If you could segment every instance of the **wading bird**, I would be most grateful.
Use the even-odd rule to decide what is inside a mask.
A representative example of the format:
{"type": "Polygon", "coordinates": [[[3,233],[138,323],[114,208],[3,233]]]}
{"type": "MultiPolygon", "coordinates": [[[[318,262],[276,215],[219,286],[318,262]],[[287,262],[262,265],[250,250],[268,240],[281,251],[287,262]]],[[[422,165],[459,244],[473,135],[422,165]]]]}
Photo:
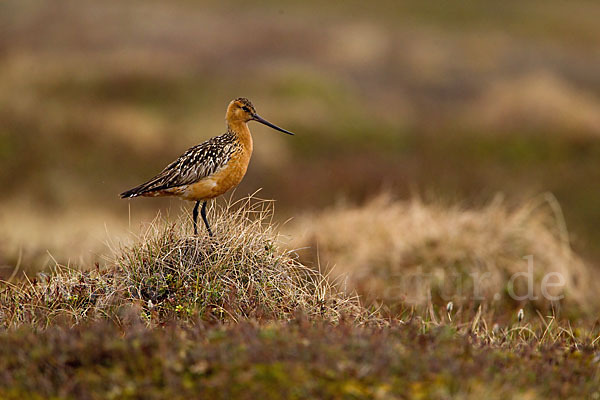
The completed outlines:
{"type": "Polygon", "coordinates": [[[197,234],[197,219],[199,206],[202,201],[201,214],[209,235],[213,235],[206,216],[206,206],[208,200],[223,194],[240,183],[246,172],[253,149],[253,141],[247,122],[256,121],[290,135],[294,134],[267,121],[258,115],[252,103],[247,98],[237,98],[228,105],[226,114],[227,132],[222,135],[214,137],[189,149],[157,175],[148,181],[138,186],[120,194],[121,198],[128,198],[140,196],[154,197],[165,196],[175,196],[185,200],[196,201],[193,211],[193,219],[194,233],[197,234]]]}

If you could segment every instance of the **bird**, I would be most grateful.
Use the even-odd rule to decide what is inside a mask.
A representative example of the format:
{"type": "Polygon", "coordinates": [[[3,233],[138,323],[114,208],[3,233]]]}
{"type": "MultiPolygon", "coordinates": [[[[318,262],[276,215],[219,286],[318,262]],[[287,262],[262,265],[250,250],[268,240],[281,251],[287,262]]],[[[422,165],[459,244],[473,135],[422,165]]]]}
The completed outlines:
{"type": "Polygon", "coordinates": [[[255,121],[289,135],[295,134],[275,125],[258,115],[254,106],[247,98],[240,97],[231,101],[227,107],[226,116],[227,131],[189,149],[150,180],[120,194],[120,198],[131,198],[140,196],[153,197],[174,196],[186,200],[195,201],[193,212],[193,220],[194,234],[198,235],[197,224],[198,210],[201,202],[201,215],[210,237],[214,235],[206,217],[206,206],[208,201],[221,195],[238,185],[245,175],[253,150],[253,142],[251,133],[248,127],[249,121],[255,121]]]}

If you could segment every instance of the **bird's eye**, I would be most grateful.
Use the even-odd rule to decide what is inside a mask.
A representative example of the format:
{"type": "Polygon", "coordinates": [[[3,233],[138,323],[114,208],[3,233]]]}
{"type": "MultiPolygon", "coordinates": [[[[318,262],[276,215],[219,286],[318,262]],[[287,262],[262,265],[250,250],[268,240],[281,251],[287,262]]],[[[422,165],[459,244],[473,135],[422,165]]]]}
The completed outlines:
{"type": "Polygon", "coordinates": [[[246,112],[250,113],[250,109],[246,106],[243,106],[242,109],[246,112]]]}

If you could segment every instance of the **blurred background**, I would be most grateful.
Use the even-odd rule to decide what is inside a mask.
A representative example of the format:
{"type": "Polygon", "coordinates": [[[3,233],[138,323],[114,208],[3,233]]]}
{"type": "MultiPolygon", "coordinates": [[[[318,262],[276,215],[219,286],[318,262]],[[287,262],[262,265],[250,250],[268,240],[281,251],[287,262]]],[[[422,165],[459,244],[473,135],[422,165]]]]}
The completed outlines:
{"type": "Polygon", "coordinates": [[[402,199],[416,196],[468,205],[486,204],[500,191],[510,204],[550,190],[561,204],[575,249],[595,265],[600,259],[600,4],[595,0],[468,1],[455,2],[391,1],[234,1],[43,1],[13,0],[0,2],[0,236],[0,277],[7,277],[18,263],[24,270],[42,268],[52,261],[75,264],[99,258],[130,231],[139,231],[142,221],[150,221],[159,209],[168,214],[182,213],[180,200],[137,199],[128,202],[117,195],[151,177],[188,148],[224,131],[225,108],[231,99],[242,96],[251,99],[262,117],[297,134],[292,138],[257,124],[251,126],[256,148],[247,176],[233,196],[241,197],[261,187],[260,197],[276,200],[276,218],[282,220],[341,202],[360,204],[385,190],[402,199]]]}

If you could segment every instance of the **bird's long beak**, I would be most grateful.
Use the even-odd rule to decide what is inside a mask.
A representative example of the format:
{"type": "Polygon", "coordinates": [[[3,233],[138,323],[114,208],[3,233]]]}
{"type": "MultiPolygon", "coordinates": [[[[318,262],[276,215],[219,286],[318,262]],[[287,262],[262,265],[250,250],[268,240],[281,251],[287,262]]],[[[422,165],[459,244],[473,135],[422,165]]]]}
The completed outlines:
{"type": "Polygon", "coordinates": [[[295,134],[291,132],[281,128],[269,122],[261,117],[257,114],[253,114],[252,119],[253,117],[253,120],[261,123],[274,129],[290,135],[294,135],[295,134]]]}

